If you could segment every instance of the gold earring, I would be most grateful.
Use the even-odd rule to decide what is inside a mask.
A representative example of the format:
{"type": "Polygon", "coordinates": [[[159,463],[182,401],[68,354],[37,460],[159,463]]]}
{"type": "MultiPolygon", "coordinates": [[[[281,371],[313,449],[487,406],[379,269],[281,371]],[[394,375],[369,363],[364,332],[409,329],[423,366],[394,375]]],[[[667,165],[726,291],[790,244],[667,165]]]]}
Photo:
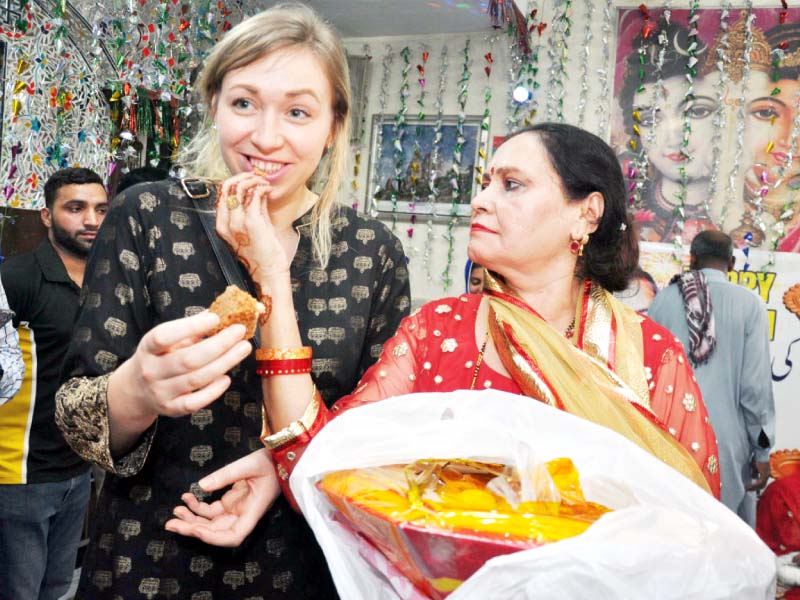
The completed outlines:
{"type": "Polygon", "coordinates": [[[589,240],[589,236],[588,234],[584,234],[584,235],[580,241],[579,245],[579,249],[577,255],[579,257],[583,256],[583,251],[584,247],[588,244],[589,240]]]}

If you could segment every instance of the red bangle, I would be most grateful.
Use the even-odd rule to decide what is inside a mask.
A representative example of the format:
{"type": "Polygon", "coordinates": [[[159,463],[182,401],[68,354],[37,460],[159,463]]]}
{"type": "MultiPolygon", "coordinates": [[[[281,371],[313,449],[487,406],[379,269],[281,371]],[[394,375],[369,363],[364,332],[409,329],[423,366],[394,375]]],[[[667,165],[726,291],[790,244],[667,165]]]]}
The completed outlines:
{"type": "Polygon", "coordinates": [[[300,359],[286,359],[256,360],[256,373],[261,376],[267,376],[311,373],[312,358],[304,358],[300,359]]]}

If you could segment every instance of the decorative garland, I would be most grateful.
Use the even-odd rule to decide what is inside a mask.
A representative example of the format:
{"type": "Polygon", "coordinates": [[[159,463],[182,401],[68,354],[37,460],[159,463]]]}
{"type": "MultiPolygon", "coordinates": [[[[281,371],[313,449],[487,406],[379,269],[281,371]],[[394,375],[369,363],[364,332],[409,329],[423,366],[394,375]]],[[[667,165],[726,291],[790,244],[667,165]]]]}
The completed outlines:
{"type": "MultiPolygon", "coordinates": [[[[712,157],[707,198],[715,198],[717,193],[718,179],[722,155],[722,134],[725,129],[725,105],[724,101],[729,82],[728,67],[730,62],[729,51],[729,16],[731,5],[731,0],[725,0],[720,17],[720,26],[721,35],[715,49],[716,56],[715,67],[719,77],[719,81],[717,85],[715,99],[717,108],[713,120],[714,130],[711,143],[712,157]]],[[[720,226],[724,225],[724,217],[720,216],[720,226]]],[[[726,212],[727,201],[723,208],[723,216],[726,212]]]]}
{"type": "Polygon", "coordinates": [[[406,129],[407,100],[409,95],[410,50],[407,45],[401,50],[400,55],[403,61],[401,80],[399,91],[400,101],[400,106],[395,116],[393,132],[394,138],[393,146],[394,168],[394,177],[392,190],[390,195],[392,204],[391,212],[392,224],[392,231],[396,231],[397,219],[397,204],[403,178],[405,155],[403,145],[406,129]]]}
{"type": "MultiPolygon", "coordinates": [[[[603,10],[603,19],[601,29],[602,51],[602,65],[598,72],[600,84],[599,89],[600,98],[609,98],[611,95],[610,87],[609,66],[611,63],[609,38],[612,34],[612,15],[614,4],[614,0],[606,0],[603,10]]],[[[601,101],[596,103],[597,107],[595,113],[597,116],[598,127],[597,132],[601,137],[605,136],[609,126],[609,121],[610,115],[606,106],[607,102],[601,101]]]]}
{"type": "Polygon", "coordinates": [[[491,35],[488,40],[490,51],[485,54],[484,57],[486,64],[484,71],[487,77],[484,89],[484,109],[481,122],[480,138],[478,151],[479,159],[478,163],[475,167],[476,175],[476,182],[479,187],[483,184],[483,176],[487,160],[487,156],[484,148],[488,140],[488,136],[490,125],[490,103],[492,96],[491,77],[493,60],[492,51],[496,38],[491,35]]]}
{"type": "MultiPolygon", "coordinates": [[[[641,135],[641,114],[637,107],[633,105],[632,116],[633,122],[632,129],[633,135],[629,141],[629,147],[634,153],[634,158],[628,169],[627,176],[630,181],[628,189],[630,195],[628,199],[630,206],[641,209],[641,194],[644,186],[649,160],[645,145],[640,143],[641,135]]],[[[644,92],[645,66],[647,50],[647,40],[652,34],[655,27],[650,18],[649,11],[645,5],[641,3],[639,10],[643,18],[643,24],[641,32],[642,40],[637,50],[639,65],[638,73],[639,83],[636,90],[636,94],[644,92]]],[[[660,94],[660,89],[656,88],[656,94],[660,94]]]]}
{"type": "Polygon", "coordinates": [[[553,35],[549,38],[548,51],[548,56],[550,60],[547,95],[547,120],[551,121],[554,117],[559,122],[565,122],[563,111],[565,90],[564,81],[567,76],[566,69],[566,63],[568,59],[568,39],[571,33],[571,21],[570,16],[572,0],[556,0],[555,5],[556,10],[559,14],[553,23],[553,35]]]}
{"type": "MultiPolygon", "coordinates": [[[[746,0],[745,17],[745,42],[744,46],[741,85],[741,93],[738,99],[736,115],[736,136],[733,162],[730,169],[726,192],[726,198],[735,198],[737,186],[736,182],[740,169],[740,165],[744,147],[745,109],[747,101],[746,91],[748,86],[752,58],[753,38],[752,23],[756,16],[752,13],[753,0],[746,0]]],[[[742,217],[742,222],[740,226],[749,226],[750,216],[746,211],[742,217]]]]}
{"type": "Polygon", "coordinates": [[[580,53],[581,70],[580,71],[580,91],[576,109],[578,116],[578,126],[584,127],[589,88],[588,81],[588,73],[590,58],[590,48],[594,37],[592,31],[592,19],[594,11],[594,0],[584,0],[584,15],[585,21],[583,42],[580,53]]]}
{"type": "Polygon", "coordinates": [[[505,121],[506,132],[512,132],[519,128],[521,122],[528,124],[533,120],[538,108],[538,96],[537,91],[540,85],[537,80],[539,68],[539,53],[541,49],[541,35],[547,25],[543,22],[536,25],[534,21],[538,10],[535,6],[535,0],[531,0],[529,7],[533,6],[530,15],[525,24],[525,34],[527,38],[534,30],[538,30],[539,38],[529,53],[523,53],[518,42],[517,22],[509,23],[507,34],[509,40],[508,53],[510,59],[508,71],[509,75],[507,110],[505,121]],[[526,100],[520,101],[514,97],[514,91],[520,88],[528,90],[530,97],[526,100]]]}
{"type": "Polygon", "coordinates": [[[442,132],[444,109],[444,93],[446,88],[448,65],[448,49],[446,45],[441,50],[439,77],[436,100],[434,105],[436,109],[436,116],[431,147],[431,169],[429,174],[428,189],[429,214],[426,226],[426,241],[423,259],[424,266],[428,281],[433,281],[433,276],[431,269],[431,254],[434,241],[434,222],[436,203],[439,193],[436,183],[439,171],[442,140],[442,132]]]}
{"type": "MultiPolygon", "coordinates": [[[[377,206],[377,199],[379,194],[382,190],[379,178],[379,174],[383,150],[383,131],[382,122],[378,122],[374,150],[375,155],[372,159],[376,167],[373,171],[373,176],[372,185],[373,195],[370,214],[373,218],[377,218],[379,214],[377,206]]],[[[382,77],[381,81],[378,102],[380,119],[385,115],[391,67],[393,60],[393,53],[391,45],[386,44],[382,64],[382,77]]]]}
{"type": "Polygon", "coordinates": [[[462,75],[459,81],[459,89],[458,98],[459,110],[456,128],[456,139],[454,147],[452,170],[452,174],[450,182],[452,187],[452,199],[447,231],[445,238],[448,243],[447,259],[445,268],[442,274],[444,289],[448,290],[452,284],[451,270],[454,253],[455,243],[454,229],[458,222],[458,201],[461,191],[459,180],[462,159],[463,145],[465,141],[463,129],[466,117],[465,113],[468,94],[470,76],[470,41],[467,37],[463,51],[462,75]]]}
{"type": "MultiPolygon", "coordinates": [[[[679,168],[680,180],[680,188],[677,194],[678,204],[675,210],[678,218],[675,223],[678,231],[674,238],[674,244],[680,249],[683,243],[682,237],[685,225],[685,215],[688,184],[688,175],[684,164],[690,162],[694,159],[689,153],[688,148],[692,132],[691,121],[689,112],[685,110],[683,120],[683,136],[681,152],[684,158],[679,168]]],[[[688,106],[694,98],[694,79],[697,75],[697,59],[698,36],[697,23],[699,19],[697,12],[699,5],[699,0],[691,0],[690,5],[688,22],[689,26],[686,69],[685,75],[687,82],[683,105],[688,106]]]]}
{"type": "MultiPolygon", "coordinates": [[[[365,128],[368,103],[368,95],[364,94],[360,108],[361,123],[355,124],[357,128],[356,135],[353,136],[351,144],[351,152],[353,155],[353,174],[350,186],[351,192],[351,206],[357,213],[359,208],[359,196],[358,192],[359,188],[358,179],[361,164],[363,143],[366,127],[365,128]]],[[[372,60],[371,49],[369,44],[362,45],[362,52],[369,62],[372,60]]]]}
{"type": "MultiPolygon", "coordinates": [[[[423,44],[421,47],[421,63],[417,64],[419,91],[417,102],[418,109],[418,113],[417,117],[420,122],[416,127],[411,165],[411,199],[409,208],[411,213],[410,222],[412,223],[406,232],[410,240],[413,237],[415,224],[417,219],[416,210],[416,205],[418,201],[417,190],[417,182],[421,172],[422,154],[420,143],[420,139],[423,131],[422,124],[426,117],[425,112],[425,96],[426,74],[425,70],[429,56],[429,51],[427,45],[423,44]]],[[[412,254],[416,253],[416,249],[412,247],[412,254]]]]}
{"type": "MultiPolygon", "coordinates": [[[[662,13],[659,18],[662,26],[657,39],[659,48],[654,71],[655,77],[653,101],[651,107],[653,115],[658,115],[664,101],[663,84],[663,66],[669,42],[665,29],[670,25],[672,0],[668,1],[665,5],[662,13]]],[[[639,200],[647,181],[649,162],[649,157],[643,147],[641,162],[637,165],[636,188],[639,200]]],[[[655,139],[656,129],[655,123],[647,130],[646,147],[655,147],[655,139]]],[[[641,121],[634,112],[634,117],[640,125],[641,121]]]]}

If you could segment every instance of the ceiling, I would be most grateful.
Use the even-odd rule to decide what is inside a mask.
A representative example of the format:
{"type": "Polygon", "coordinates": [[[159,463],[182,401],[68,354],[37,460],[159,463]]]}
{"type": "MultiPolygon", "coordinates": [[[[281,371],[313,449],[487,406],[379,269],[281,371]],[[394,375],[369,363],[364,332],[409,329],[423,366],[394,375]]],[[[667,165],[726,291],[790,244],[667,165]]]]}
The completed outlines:
{"type": "MultiPolygon", "coordinates": [[[[343,38],[362,37],[376,37],[406,35],[421,35],[488,31],[491,27],[486,10],[487,0],[304,0],[305,3],[315,8],[320,14],[333,23],[343,38]]],[[[273,0],[256,2],[261,8],[279,3],[273,0]]]]}

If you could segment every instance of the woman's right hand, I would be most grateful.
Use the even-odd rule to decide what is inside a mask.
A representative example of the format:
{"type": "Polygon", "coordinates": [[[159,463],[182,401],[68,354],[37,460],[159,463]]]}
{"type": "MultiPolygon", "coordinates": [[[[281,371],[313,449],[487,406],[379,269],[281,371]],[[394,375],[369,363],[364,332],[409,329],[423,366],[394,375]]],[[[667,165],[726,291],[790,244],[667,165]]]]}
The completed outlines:
{"type": "Polygon", "coordinates": [[[112,428],[115,418],[126,420],[141,432],[158,416],[178,417],[193,413],[219,398],[232,382],[227,373],[251,353],[251,344],[245,340],[246,328],[239,324],[230,326],[210,337],[206,337],[219,323],[219,317],[208,310],[195,315],[163,323],[155,327],[143,336],[134,354],[116,370],[109,381],[109,405],[112,428]],[[142,422],[144,428],[133,425],[137,421],[142,422]]]}
{"type": "Polygon", "coordinates": [[[279,239],[268,212],[268,202],[271,186],[267,180],[253,172],[244,172],[225,180],[220,187],[216,221],[216,231],[229,246],[237,257],[245,266],[252,279],[259,286],[259,295],[274,293],[275,287],[283,285],[288,289],[290,285],[289,280],[290,261],[279,239]]]}
{"type": "Polygon", "coordinates": [[[195,537],[208,544],[229,547],[237,547],[244,541],[280,494],[280,488],[271,457],[267,449],[260,449],[210,474],[198,482],[203,491],[210,492],[232,486],[219,500],[210,504],[200,501],[191,493],[183,494],[182,499],[187,506],[177,506],[172,513],[176,516],[165,523],[166,530],[186,536],[195,537]]]}

